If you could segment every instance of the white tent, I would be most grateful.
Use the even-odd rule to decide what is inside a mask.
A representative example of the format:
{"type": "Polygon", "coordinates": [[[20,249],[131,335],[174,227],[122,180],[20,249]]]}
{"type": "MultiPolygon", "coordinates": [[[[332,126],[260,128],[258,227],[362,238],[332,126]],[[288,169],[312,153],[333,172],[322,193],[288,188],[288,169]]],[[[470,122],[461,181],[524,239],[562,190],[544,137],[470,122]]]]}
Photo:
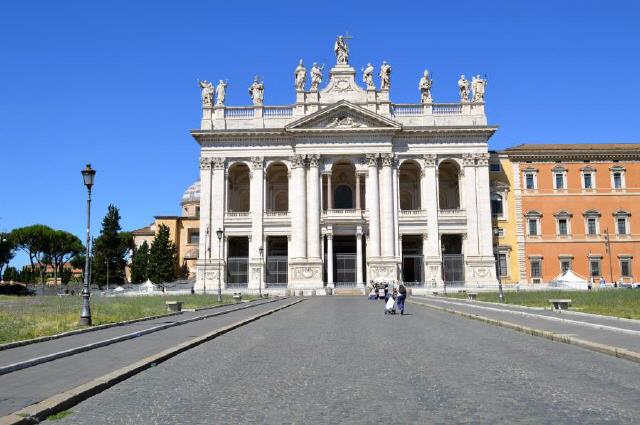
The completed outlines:
{"type": "Polygon", "coordinates": [[[141,285],[140,284],[139,291],[142,292],[153,292],[157,290],[157,286],[154,284],[148,279],[146,282],[141,285]]]}
{"type": "Polygon", "coordinates": [[[550,282],[552,286],[572,288],[573,289],[588,289],[588,282],[583,278],[577,275],[570,269],[563,274],[562,273],[550,282]]]}
{"type": "Polygon", "coordinates": [[[123,292],[125,291],[123,287],[121,286],[117,286],[114,290],[114,292],[123,292]]]}

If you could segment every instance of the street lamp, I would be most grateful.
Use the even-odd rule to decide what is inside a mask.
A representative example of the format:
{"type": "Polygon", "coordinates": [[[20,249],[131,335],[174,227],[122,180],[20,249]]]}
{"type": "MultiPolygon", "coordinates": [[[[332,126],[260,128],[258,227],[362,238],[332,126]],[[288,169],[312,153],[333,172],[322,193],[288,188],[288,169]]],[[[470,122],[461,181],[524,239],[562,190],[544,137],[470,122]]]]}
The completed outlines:
{"type": "Polygon", "coordinates": [[[493,234],[495,242],[494,245],[494,255],[495,263],[496,267],[495,268],[498,281],[498,297],[500,302],[504,302],[504,296],[503,289],[501,281],[501,270],[499,248],[499,227],[493,227],[493,234]]]}
{"type": "Polygon", "coordinates": [[[264,263],[263,259],[264,249],[262,245],[259,248],[259,253],[261,261],[261,270],[259,282],[259,294],[260,298],[262,298],[262,294],[261,290],[263,275],[262,268],[264,263]]]}
{"type": "Polygon", "coordinates": [[[217,299],[218,303],[221,303],[222,299],[221,298],[221,244],[223,235],[223,231],[220,227],[216,232],[219,243],[218,260],[218,286],[217,299]]]}
{"type": "Polygon", "coordinates": [[[82,297],[83,299],[80,320],[79,324],[89,326],[92,324],[90,304],[89,275],[90,238],[90,216],[91,196],[91,192],[95,177],[96,171],[91,168],[90,164],[87,164],[85,169],[81,171],[84,183],[87,188],[88,193],[87,202],[87,217],[86,240],[85,266],[84,281],[82,292],[82,297]]]}

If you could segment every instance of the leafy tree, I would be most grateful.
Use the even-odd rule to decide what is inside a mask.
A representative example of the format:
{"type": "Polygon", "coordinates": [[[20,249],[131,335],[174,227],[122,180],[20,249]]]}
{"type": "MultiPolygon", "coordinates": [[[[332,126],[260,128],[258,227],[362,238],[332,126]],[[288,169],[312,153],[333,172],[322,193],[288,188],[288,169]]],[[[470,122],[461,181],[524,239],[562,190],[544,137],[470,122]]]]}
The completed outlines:
{"type": "Polygon", "coordinates": [[[19,271],[14,267],[9,266],[4,270],[3,277],[3,278],[5,282],[14,281],[19,281],[19,271]]]}
{"type": "MultiPolygon", "coordinates": [[[[46,266],[44,261],[55,231],[47,226],[38,224],[12,230],[9,237],[15,244],[16,248],[23,250],[28,255],[32,272],[36,271],[36,264],[39,268],[39,274],[44,282],[44,269],[46,266]]],[[[33,274],[29,277],[35,280],[33,274]]]]}
{"type": "Polygon", "coordinates": [[[130,232],[121,232],[119,209],[113,205],[109,205],[107,213],[102,222],[101,234],[95,241],[93,247],[92,280],[100,285],[105,284],[107,280],[107,266],[109,273],[109,283],[122,284],[125,282],[125,270],[126,262],[125,257],[132,244],[132,238],[130,232]]]}
{"type": "Polygon", "coordinates": [[[15,255],[16,246],[14,242],[8,233],[2,232],[0,235],[0,280],[2,280],[4,275],[3,271],[4,269],[15,255]]]}
{"type": "Polygon", "coordinates": [[[149,256],[149,247],[147,241],[144,241],[138,249],[134,250],[132,258],[131,267],[131,283],[141,283],[145,282],[148,278],[149,256]]]}
{"type": "Polygon", "coordinates": [[[175,244],[171,241],[168,226],[164,225],[160,225],[157,233],[151,245],[149,253],[148,276],[151,281],[159,285],[175,280],[177,272],[177,250],[175,244]]]}
{"type": "Polygon", "coordinates": [[[54,283],[57,283],[58,271],[64,268],[64,266],[72,258],[83,251],[83,245],[78,237],[68,232],[60,230],[51,232],[51,239],[47,245],[47,247],[44,258],[44,261],[52,266],[54,271],[54,283]]]}

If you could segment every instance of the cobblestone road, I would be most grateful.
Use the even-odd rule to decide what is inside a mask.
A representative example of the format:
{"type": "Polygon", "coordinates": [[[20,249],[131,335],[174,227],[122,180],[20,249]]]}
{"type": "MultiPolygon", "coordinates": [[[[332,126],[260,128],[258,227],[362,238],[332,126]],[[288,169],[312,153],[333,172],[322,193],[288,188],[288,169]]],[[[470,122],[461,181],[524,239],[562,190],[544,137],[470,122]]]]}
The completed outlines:
{"type": "Polygon", "coordinates": [[[356,298],[312,299],[234,331],[191,350],[117,385],[71,409],[74,413],[58,423],[71,424],[223,424],[395,423],[532,423],[636,423],[640,414],[640,365],[627,361],[416,306],[408,306],[410,316],[383,316],[383,303],[356,298]]]}

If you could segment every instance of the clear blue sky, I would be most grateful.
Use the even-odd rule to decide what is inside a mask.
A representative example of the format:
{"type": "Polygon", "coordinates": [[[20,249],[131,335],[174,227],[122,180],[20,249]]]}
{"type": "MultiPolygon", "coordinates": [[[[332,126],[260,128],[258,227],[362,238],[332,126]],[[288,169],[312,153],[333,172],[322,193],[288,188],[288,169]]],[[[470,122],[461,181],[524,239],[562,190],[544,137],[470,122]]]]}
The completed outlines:
{"type": "Polygon", "coordinates": [[[85,191],[79,172],[88,161],[97,169],[92,226],[95,234],[110,202],[120,207],[124,229],[132,230],[150,223],[153,215],[179,214],[179,198],[187,186],[198,178],[198,147],[187,131],[200,125],[199,92],[195,79],[229,79],[228,105],[249,104],[247,88],[256,73],[264,77],[266,104],[286,104],[294,102],[293,73],[297,61],[334,63],[332,48],[335,36],[348,31],[352,36],[350,62],[358,69],[370,61],[377,67],[385,59],[393,65],[392,100],[399,103],[418,102],[417,82],[424,67],[432,71],[434,78],[433,98],[439,102],[455,101],[458,75],[488,74],[487,111],[490,122],[501,127],[490,143],[494,150],[525,142],[563,143],[582,142],[639,142],[640,58],[640,7],[637,1],[383,1],[352,2],[152,1],[13,1],[0,4],[0,184],[0,231],[39,222],[83,236],[85,191]]]}

